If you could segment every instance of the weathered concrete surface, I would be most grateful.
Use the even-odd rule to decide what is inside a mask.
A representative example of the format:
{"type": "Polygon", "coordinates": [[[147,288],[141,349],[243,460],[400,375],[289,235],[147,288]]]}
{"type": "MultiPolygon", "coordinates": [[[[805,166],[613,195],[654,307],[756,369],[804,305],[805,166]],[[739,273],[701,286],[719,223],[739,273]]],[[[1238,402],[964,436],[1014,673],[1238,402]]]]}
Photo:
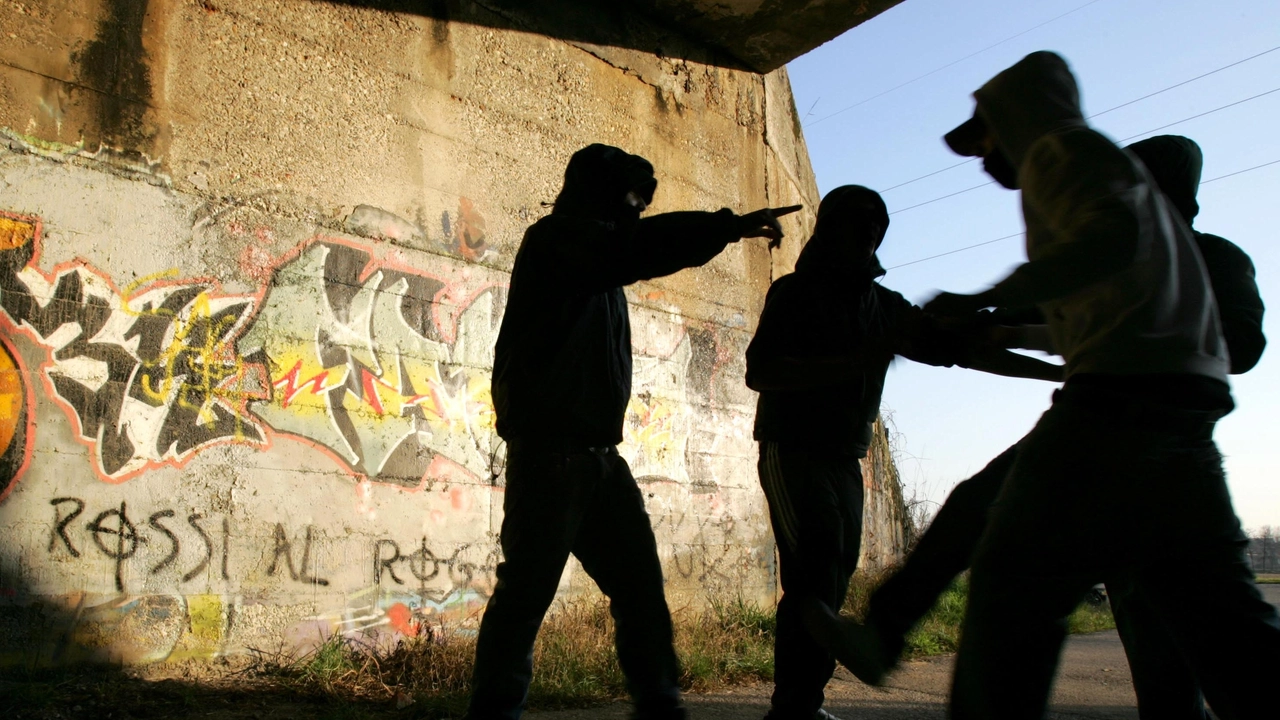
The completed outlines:
{"type": "MultiPolygon", "coordinates": [[[[494,432],[488,377],[511,264],[523,231],[555,196],[568,156],[588,142],[614,143],[653,159],[661,183],[654,209],[748,209],[801,202],[810,210],[784,220],[791,240],[772,254],[761,240],[737,244],[703,268],[629,288],[637,369],[623,450],[643,485],[676,606],[731,592],[766,603],[776,596],[773,543],[755,476],[754,396],[743,384],[743,354],[771,278],[790,270],[819,200],[784,71],[762,75],[607,43],[588,45],[475,22],[300,0],[45,0],[0,5],[0,401],[0,659],[148,661],[236,653],[248,647],[305,647],[335,632],[394,638],[446,617],[472,623],[492,587],[503,494],[502,446],[494,432]]],[[[635,15],[627,27],[661,36],[685,58],[714,54],[635,15]]],[[[868,466],[873,526],[893,524],[874,494],[889,474],[868,466]]],[[[562,580],[566,596],[592,587],[575,565],[562,580]]]]}

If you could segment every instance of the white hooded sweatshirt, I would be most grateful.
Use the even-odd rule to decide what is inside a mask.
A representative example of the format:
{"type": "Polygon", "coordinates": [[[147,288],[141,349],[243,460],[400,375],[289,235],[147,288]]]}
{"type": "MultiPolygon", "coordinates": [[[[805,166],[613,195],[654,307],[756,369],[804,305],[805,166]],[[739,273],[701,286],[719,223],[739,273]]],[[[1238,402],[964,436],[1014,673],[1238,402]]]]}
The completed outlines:
{"type": "Polygon", "coordinates": [[[1172,373],[1202,375],[1227,382],[1228,359],[1212,290],[1191,232],[1176,216],[1139,161],[1084,123],[1076,82],[1063,58],[1051,52],[1036,52],[996,76],[974,94],[980,115],[1018,172],[1026,230],[1027,262],[995,286],[1001,305],[1011,307],[1039,306],[1045,315],[1055,350],[1066,359],[1066,378],[1077,373],[1130,374],[1172,373]]]}

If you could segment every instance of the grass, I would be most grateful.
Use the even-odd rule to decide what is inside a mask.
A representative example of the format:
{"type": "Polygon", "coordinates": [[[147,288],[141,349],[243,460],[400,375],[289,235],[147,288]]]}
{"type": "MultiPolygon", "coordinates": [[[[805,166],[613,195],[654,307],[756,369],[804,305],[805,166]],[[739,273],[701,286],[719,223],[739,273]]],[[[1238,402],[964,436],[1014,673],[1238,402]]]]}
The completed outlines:
{"type": "MultiPolygon", "coordinates": [[[[922,619],[907,638],[904,657],[917,658],[955,652],[958,648],[968,589],[967,576],[961,576],[941,595],[930,612],[922,619]]],[[[1086,601],[1079,606],[1069,619],[1069,632],[1074,634],[1096,632],[1115,628],[1109,605],[1105,602],[1086,601]]],[[[864,617],[871,593],[887,577],[887,573],[859,575],[851,585],[843,612],[858,617],[864,617]]]]}
{"type": "MultiPolygon", "coordinates": [[[[443,627],[385,649],[337,636],[302,657],[263,652],[237,665],[165,664],[144,668],[0,669],[0,712],[14,718],[110,717],[115,718],[179,717],[194,713],[216,720],[304,719],[308,720],[423,719],[461,716],[465,706],[475,647],[474,636],[443,627]]],[[[593,706],[625,696],[625,683],[613,648],[613,622],[603,599],[566,604],[546,620],[535,648],[535,672],[530,692],[531,707],[543,710],[593,706]]],[[[776,628],[774,611],[740,599],[713,602],[709,608],[674,612],[675,645],[682,664],[681,685],[689,692],[709,692],[773,679],[772,647],[776,628]]],[[[950,587],[909,638],[907,656],[919,657],[955,651],[968,587],[963,577],[950,587]]],[[[1085,604],[1071,618],[1071,632],[1091,632],[1113,627],[1108,606],[1085,604]]],[[[853,581],[844,611],[860,617],[871,594],[886,575],[860,574],[853,581]]]]}

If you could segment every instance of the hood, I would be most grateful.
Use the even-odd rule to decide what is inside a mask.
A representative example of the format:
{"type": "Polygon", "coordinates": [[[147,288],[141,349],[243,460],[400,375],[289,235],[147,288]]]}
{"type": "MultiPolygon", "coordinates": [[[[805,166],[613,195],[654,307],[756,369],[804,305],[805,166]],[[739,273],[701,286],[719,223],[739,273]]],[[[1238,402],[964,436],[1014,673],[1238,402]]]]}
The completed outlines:
{"type": "Polygon", "coordinates": [[[574,153],[566,167],[564,184],[554,204],[553,214],[566,214],[611,220],[626,208],[624,199],[628,191],[636,191],[647,203],[651,203],[657,183],[652,164],[643,157],[630,154],[616,147],[602,144],[592,144],[574,153]]]}
{"type": "Polygon", "coordinates": [[[1027,56],[1017,63],[998,74],[974,93],[976,104],[975,116],[980,117],[993,132],[997,143],[1015,167],[1020,167],[1031,145],[1045,134],[1067,127],[1085,126],[1077,83],[1066,61],[1059,55],[1046,51],[1038,51],[1027,56]]]}
{"type": "MultiPolygon", "coordinates": [[[[849,241],[828,230],[837,216],[854,205],[860,206],[869,202],[874,208],[875,218],[887,233],[890,220],[886,205],[878,193],[866,187],[855,185],[845,185],[828,192],[819,205],[817,220],[813,234],[800,253],[795,266],[796,272],[826,272],[839,269],[833,260],[838,243],[849,241]]],[[[867,280],[884,275],[885,271],[874,254],[867,264],[867,280]]]]}
{"type": "Polygon", "coordinates": [[[1190,227],[1199,210],[1196,197],[1203,167],[1203,155],[1199,146],[1192,139],[1175,135],[1154,136],[1132,144],[1127,149],[1141,160],[1162,192],[1190,227]]]}

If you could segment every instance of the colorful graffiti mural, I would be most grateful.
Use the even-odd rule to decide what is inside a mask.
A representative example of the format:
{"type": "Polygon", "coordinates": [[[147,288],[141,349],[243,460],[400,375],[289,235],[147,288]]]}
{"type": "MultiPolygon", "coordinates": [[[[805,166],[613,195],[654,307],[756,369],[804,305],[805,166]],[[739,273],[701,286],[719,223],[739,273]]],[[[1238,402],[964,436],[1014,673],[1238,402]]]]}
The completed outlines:
{"type": "Polygon", "coordinates": [[[248,399],[264,395],[267,388],[261,359],[237,355],[232,341],[250,321],[257,298],[223,295],[215,281],[172,281],[166,278],[145,278],[119,291],[107,275],[79,261],[58,265],[48,274],[39,269],[41,224],[34,218],[4,213],[7,231],[0,247],[0,317],[6,327],[25,334],[48,350],[48,360],[41,370],[50,394],[68,411],[80,440],[91,448],[97,473],[107,481],[120,482],[150,467],[166,464],[181,465],[202,448],[224,441],[265,445],[262,425],[247,412],[248,399]]]}
{"type": "Polygon", "coordinates": [[[253,412],[276,431],[308,440],[327,449],[355,473],[385,483],[416,487],[426,478],[487,478],[495,439],[489,376],[504,292],[493,284],[470,288],[389,260],[376,261],[367,249],[345,241],[325,240],[307,244],[277,270],[256,323],[237,344],[240,353],[270,359],[272,397],[253,401],[253,412]]]}
{"type": "MultiPolygon", "coordinates": [[[[49,359],[41,369],[50,393],[73,419],[79,439],[90,448],[100,478],[115,483],[162,464],[181,465],[202,449],[222,442],[268,447],[272,431],[309,441],[331,452],[355,476],[415,488],[426,478],[487,479],[495,444],[488,367],[506,292],[496,283],[475,284],[421,272],[394,258],[375,260],[369,248],[339,238],[307,241],[271,262],[262,290],[252,295],[225,295],[215,280],[175,280],[176,272],[136,281],[120,291],[106,274],[79,260],[60,265],[47,273],[39,270],[41,225],[38,218],[0,213],[0,322],[45,347],[49,359]]],[[[1,494],[14,483],[29,454],[29,402],[17,356],[6,348],[0,359],[0,462],[1,494]]]]}

